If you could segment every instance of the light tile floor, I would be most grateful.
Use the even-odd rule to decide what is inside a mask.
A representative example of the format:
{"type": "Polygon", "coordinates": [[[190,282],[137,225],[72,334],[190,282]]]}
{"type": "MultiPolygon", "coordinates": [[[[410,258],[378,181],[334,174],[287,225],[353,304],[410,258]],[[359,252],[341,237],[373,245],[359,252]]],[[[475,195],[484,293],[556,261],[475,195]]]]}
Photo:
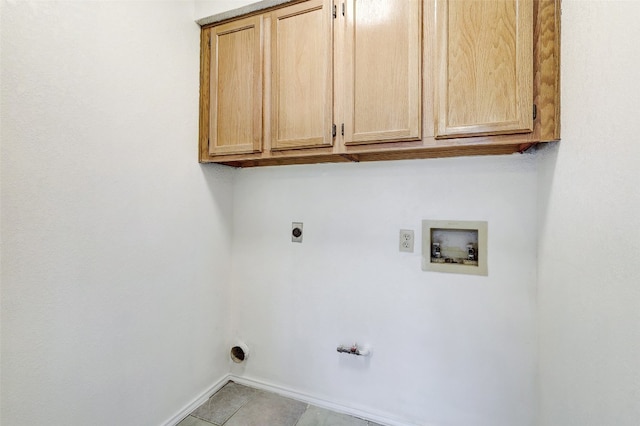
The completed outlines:
{"type": "Polygon", "coordinates": [[[381,426],[375,423],[343,414],[334,412],[264,391],[229,382],[208,400],[176,426],[320,426],[381,426]]]}

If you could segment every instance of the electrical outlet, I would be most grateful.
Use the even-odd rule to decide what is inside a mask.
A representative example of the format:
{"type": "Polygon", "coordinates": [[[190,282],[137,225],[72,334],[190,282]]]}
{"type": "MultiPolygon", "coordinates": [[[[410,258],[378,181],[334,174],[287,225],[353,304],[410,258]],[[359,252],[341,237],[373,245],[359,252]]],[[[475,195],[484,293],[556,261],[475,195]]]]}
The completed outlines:
{"type": "Polygon", "coordinates": [[[413,253],[414,249],[414,230],[407,230],[401,229],[399,235],[399,252],[408,252],[413,253]]]}
{"type": "Polygon", "coordinates": [[[303,223],[301,222],[293,222],[292,224],[291,239],[292,242],[302,243],[303,237],[302,232],[303,234],[303,223]]]}

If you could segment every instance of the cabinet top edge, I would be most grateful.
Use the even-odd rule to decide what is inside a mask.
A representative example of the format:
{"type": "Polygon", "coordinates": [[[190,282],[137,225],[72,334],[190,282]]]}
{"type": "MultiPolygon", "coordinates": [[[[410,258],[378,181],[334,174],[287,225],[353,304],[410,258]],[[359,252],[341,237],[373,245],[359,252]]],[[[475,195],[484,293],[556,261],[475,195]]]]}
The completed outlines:
{"type": "Polygon", "coordinates": [[[208,26],[235,18],[254,13],[259,12],[276,7],[288,4],[289,3],[298,3],[302,0],[263,0],[242,7],[223,12],[196,20],[196,22],[200,27],[208,26]]]}

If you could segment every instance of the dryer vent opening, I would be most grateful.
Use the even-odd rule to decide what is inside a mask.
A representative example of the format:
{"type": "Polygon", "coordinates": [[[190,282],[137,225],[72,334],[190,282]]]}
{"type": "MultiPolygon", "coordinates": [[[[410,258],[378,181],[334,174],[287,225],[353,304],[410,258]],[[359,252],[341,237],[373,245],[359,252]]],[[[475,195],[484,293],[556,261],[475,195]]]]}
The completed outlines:
{"type": "Polygon", "coordinates": [[[246,352],[242,347],[238,346],[235,346],[231,348],[230,355],[231,359],[236,363],[240,363],[244,361],[247,357],[247,353],[246,352]]]}

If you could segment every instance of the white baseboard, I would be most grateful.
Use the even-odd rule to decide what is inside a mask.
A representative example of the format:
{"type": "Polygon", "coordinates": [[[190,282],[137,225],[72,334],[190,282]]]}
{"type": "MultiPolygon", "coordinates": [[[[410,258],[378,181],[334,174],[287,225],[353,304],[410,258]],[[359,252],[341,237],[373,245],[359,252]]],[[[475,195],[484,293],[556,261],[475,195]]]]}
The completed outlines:
{"type": "Polygon", "coordinates": [[[210,398],[213,394],[219,390],[230,380],[231,380],[230,375],[225,375],[208,388],[191,402],[184,407],[170,419],[165,422],[162,426],[174,426],[176,425],[185,418],[194,410],[210,398]]]}
{"type": "Polygon", "coordinates": [[[365,408],[358,408],[344,405],[306,394],[297,391],[286,387],[266,382],[262,380],[230,374],[227,379],[243,385],[264,390],[320,407],[378,423],[382,425],[393,426],[438,426],[434,424],[419,424],[406,420],[393,417],[386,413],[374,413],[365,408]]]}

